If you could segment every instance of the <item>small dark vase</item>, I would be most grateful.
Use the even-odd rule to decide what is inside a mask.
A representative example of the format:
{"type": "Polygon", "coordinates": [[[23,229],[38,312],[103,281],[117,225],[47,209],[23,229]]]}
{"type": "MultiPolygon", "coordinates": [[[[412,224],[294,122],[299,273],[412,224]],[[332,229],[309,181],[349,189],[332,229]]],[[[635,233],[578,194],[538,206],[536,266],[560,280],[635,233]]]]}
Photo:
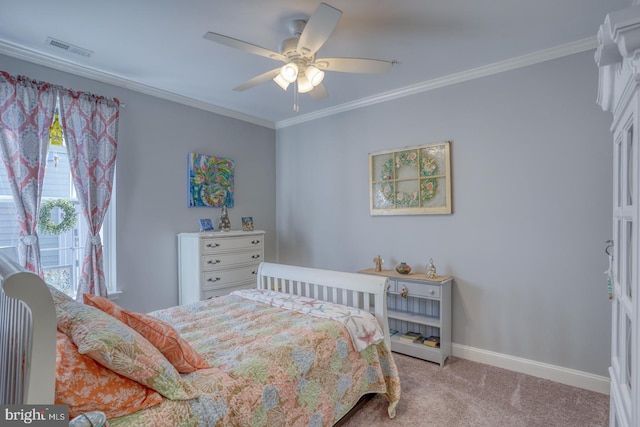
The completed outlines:
{"type": "Polygon", "coordinates": [[[400,274],[409,274],[411,271],[411,267],[407,264],[404,262],[402,262],[394,268],[400,274]]]}

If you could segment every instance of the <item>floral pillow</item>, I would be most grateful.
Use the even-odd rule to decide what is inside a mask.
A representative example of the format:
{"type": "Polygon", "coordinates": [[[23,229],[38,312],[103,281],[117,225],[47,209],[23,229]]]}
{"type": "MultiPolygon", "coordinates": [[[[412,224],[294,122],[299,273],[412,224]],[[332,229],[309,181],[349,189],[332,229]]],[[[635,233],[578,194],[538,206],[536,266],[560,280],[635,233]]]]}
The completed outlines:
{"type": "Polygon", "coordinates": [[[81,354],[68,336],[57,330],[55,404],[69,404],[69,416],[73,418],[84,412],[97,411],[102,411],[110,418],[126,415],[134,412],[160,403],[163,399],[161,395],[155,391],[120,375],[104,367],[89,357],[81,354]]]}
{"type": "Polygon", "coordinates": [[[83,294],[84,303],[95,307],[114,317],[135,330],[144,337],[160,351],[180,373],[190,373],[200,369],[205,369],[211,367],[170,324],[149,315],[125,310],[106,298],[97,295],[83,294]]]}
{"type": "Polygon", "coordinates": [[[48,287],[54,301],[55,306],[56,305],[65,302],[74,301],[73,298],[64,293],[51,285],[47,284],[47,288],[48,287]]]}
{"type": "Polygon", "coordinates": [[[119,374],[138,382],[173,400],[184,400],[196,397],[200,394],[190,383],[182,379],[180,375],[167,359],[152,344],[139,334],[118,320],[96,308],[72,300],[56,304],[56,309],[58,329],[65,333],[76,345],[80,354],[85,354],[104,366],[119,374]]]}

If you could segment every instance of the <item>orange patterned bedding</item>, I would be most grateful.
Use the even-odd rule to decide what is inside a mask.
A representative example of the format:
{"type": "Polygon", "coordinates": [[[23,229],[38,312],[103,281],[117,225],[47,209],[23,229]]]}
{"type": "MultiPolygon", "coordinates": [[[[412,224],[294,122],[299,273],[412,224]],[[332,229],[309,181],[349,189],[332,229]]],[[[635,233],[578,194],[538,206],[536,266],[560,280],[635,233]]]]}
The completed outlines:
{"type": "Polygon", "coordinates": [[[367,347],[359,352],[355,350],[352,337],[343,323],[327,318],[321,318],[232,295],[150,313],[156,319],[173,327],[210,367],[176,375],[169,362],[165,363],[148,348],[143,346],[136,332],[115,345],[115,335],[123,335],[120,326],[107,325],[109,320],[83,306],[81,310],[68,301],[57,305],[59,329],[62,319],[63,333],[71,336],[80,353],[86,354],[138,385],[138,377],[151,392],[139,396],[141,408],[129,406],[127,415],[120,415],[116,407],[109,421],[111,426],[330,426],[346,414],[364,394],[381,393],[389,400],[388,415],[393,417],[400,394],[400,383],[394,360],[384,341],[367,347]],[[84,331],[69,325],[75,322],[86,327],[84,331]],[[96,320],[105,323],[99,328],[89,325],[96,320]],[[114,346],[120,349],[112,352],[114,346]]]}

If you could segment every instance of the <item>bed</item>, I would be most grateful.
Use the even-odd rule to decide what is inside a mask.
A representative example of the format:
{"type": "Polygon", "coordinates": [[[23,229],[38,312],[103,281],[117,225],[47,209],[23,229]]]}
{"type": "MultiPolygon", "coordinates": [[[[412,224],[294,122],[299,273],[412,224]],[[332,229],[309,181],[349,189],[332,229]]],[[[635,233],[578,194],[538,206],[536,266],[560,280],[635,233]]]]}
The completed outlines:
{"type": "Polygon", "coordinates": [[[144,314],[125,310],[107,299],[86,295],[82,304],[47,286],[40,278],[0,255],[0,278],[3,290],[0,294],[0,395],[3,404],[70,404],[70,416],[93,410],[106,410],[110,426],[155,426],[200,425],[223,426],[332,426],[344,419],[365,395],[383,394],[389,402],[385,416],[393,418],[400,395],[400,381],[390,348],[388,325],[386,318],[386,279],[382,277],[267,263],[262,263],[258,269],[256,289],[144,314]]]}

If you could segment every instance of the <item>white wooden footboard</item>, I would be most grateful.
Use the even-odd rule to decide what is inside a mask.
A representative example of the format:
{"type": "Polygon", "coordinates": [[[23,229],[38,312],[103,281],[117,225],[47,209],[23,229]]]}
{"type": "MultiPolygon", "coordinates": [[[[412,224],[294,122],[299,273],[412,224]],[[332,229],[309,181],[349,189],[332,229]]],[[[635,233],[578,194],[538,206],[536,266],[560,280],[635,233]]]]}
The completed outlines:
{"type": "Polygon", "coordinates": [[[386,277],[319,269],[263,262],[260,266],[258,271],[257,288],[262,289],[275,290],[286,293],[305,296],[358,308],[371,312],[377,319],[384,333],[386,346],[390,349],[390,339],[386,308],[386,293],[388,285],[386,277]]]}
{"type": "Polygon", "coordinates": [[[53,299],[46,285],[39,276],[27,271],[4,255],[0,254],[0,403],[5,404],[53,404],[55,395],[56,331],[56,317],[53,299]]]}

